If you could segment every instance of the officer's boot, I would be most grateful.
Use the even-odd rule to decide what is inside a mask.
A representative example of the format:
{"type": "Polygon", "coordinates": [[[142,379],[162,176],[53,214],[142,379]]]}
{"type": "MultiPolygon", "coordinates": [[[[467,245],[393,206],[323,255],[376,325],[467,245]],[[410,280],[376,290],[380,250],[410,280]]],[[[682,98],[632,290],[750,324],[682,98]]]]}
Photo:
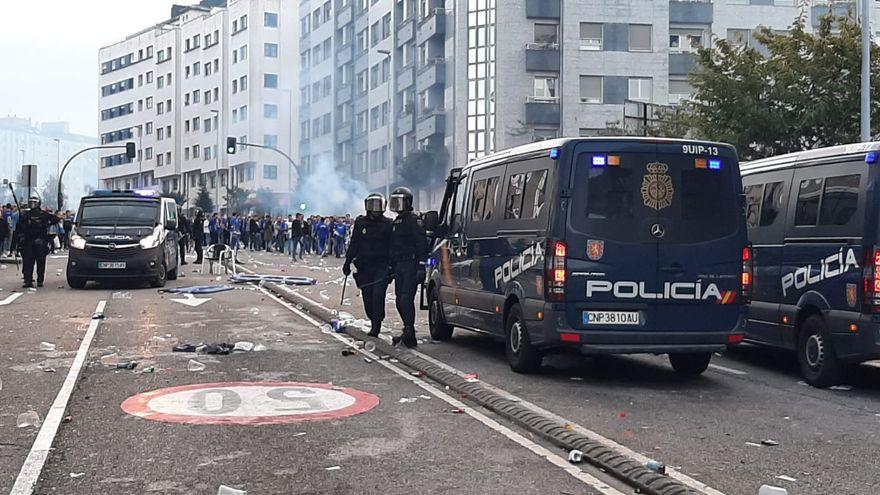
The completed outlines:
{"type": "Polygon", "coordinates": [[[408,348],[415,348],[418,344],[416,336],[414,327],[404,327],[402,335],[393,339],[393,344],[401,343],[408,348]]]}
{"type": "Polygon", "coordinates": [[[368,334],[368,336],[373,337],[377,337],[380,335],[381,327],[381,322],[372,322],[371,325],[371,330],[368,334]]]}

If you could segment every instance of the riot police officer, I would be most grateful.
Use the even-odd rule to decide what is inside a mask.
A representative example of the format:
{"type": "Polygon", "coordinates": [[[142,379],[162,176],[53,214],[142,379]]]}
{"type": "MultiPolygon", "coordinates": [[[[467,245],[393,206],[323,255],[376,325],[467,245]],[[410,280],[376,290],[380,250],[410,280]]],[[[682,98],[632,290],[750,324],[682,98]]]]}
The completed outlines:
{"type": "Polygon", "coordinates": [[[34,288],[33,271],[36,263],[37,272],[37,286],[42,287],[44,283],[46,259],[49,252],[49,226],[60,221],[57,217],[46,212],[41,209],[41,202],[38,196],[31,196],[28,201],[28,211],[22,213],[17,226],[16,233],[18,240],[18,247],[22,255],[24,283],[23,288],[34,288]]]}
{"type": "Polygon", "coordinates": [[[365,199],[366,215],[358,217],[355,221],[342,272],[347,276],[351,273],[351,265],[353,261],[357,270],[354,276],[356,284],[361,291],[366,312],[371,322],[370,336],[378,336],[385,316],[385,300],[389,277],[390,255],[389,250],[392,226],[391,220],[384,216],[387,201],[382,194],[372,194],[365,199]]]}
{"type": "Polygon", "coordinates": [[[415,299],[417,288],[424,281],[428,254],[428,242],[426,233],[419,218],[413,213],[413,194],[408,188],[401,187],[394,190],[390,198],[390,209],[398,214],[392,224],[391,247],[391,259],[395,273],[394,279],[395,283],[396,306],[404,325],[403,333],[393,339],[394,344],[402,343],[409,348],[418,346],[415,331],[415,299]]]}

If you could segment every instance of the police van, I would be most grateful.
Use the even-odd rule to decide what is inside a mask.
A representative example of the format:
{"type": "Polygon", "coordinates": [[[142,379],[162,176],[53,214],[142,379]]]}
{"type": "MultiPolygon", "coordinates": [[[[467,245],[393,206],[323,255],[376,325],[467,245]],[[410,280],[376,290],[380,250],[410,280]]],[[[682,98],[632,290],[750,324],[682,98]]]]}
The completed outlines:
{"type": "Polygon", "coordinates": [[[67,284],[73,288],[84,288],[88,281],[123,280],[139,280],[148,281],[152,287],[163,287],[167,280],[176,280],[178,273],[178,262],[177,205],[173,199],[163,198],[152,190],[97,191],[82,199],[69,239],[69,255],[67,267],[67,284]]]}
{"type": "Polygon", "coordinates": [[[684,374],[700,374],[706,369],[713,354],[742,339],[750,278],[744,275],[749,259],[737,153],[732,146],[719,143],[643,138],[574,138],[539,142],[501,152],[471,162],[466,168],[453,170],[447,180],[447,190],[434,231],[437,237],[426,292],[432,338],[449,339],[455,327],[492,334],[506,342],[506,354],[514,372],[535,371],[547,351],[571,348],[585,354],[668,354],[674,370],[684,374]]]}
{"type": "Polygon", "coordinates": [[[805,151],[751,162],[742,166],[749,238],[753,246],[755,269],[747,335],[747,341],[796,351],[801,371],[807,382],[820,388],[834,385],[844,378],[845,366],[880,357],[880,239],[878,235],[880,204],[877,187],[880,182],[880,143],[865,143],[805,151]]]}

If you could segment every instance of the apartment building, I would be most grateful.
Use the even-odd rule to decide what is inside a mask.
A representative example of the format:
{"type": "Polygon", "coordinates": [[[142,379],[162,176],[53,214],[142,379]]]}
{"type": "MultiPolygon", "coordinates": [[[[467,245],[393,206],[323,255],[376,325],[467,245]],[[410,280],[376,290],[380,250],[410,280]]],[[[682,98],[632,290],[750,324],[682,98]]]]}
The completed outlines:
{"type": "Polygon", "coordinates": [[[138,157],[132,161],[122,153],[108,151],[102,154],[99,175],[104,187],[120,189],[152,188],[193,200],[202,184],[211,191],[216,205],[224,206],[227,188],[234,186],[253,191],[266,188],[282,198],[296,185],[297,173],[281,154],[261,148],[241,147],[233,156],[225,153],[225,138],[232,135],[241,141],[276,148],[292,156],[298,156],[298,107],[294,93],[298,80],[299,8],[288,0],[205,0],[193,6],[173,6],[170,19],[100,50],[101,73],[100,128],[102,144],[134,140],[138,145],[138,157]]]}

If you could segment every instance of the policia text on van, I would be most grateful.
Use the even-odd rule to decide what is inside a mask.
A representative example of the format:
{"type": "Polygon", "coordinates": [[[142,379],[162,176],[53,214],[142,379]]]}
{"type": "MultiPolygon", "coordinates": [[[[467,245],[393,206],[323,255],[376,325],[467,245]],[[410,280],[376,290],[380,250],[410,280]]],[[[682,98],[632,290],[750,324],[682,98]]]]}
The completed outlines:
{"type": "Polygon", "coordinates": [[[749,237],[754,247],[755,276],[747,336],[748,341],[796,351],[801,370],[807,382],[820,388],[842,381],[846,366],[880,357],[880,203],[877,189],[880,182],[880,143],[865,143],[813,150],[761,160],[742,165],[749,237]]]}
{"type": "Polygon", "coordinates": [[[89,280],[99,281],[108,279],[145,280],[155,287],[164,286],[166,281],[177,279],[178,264],[177,207],[173,199],[163,198],[153,191],[97,191],[81,201],[70,238],[70,250],[67,268],[67,283],[74,288],[83,288],[89,280]]]}
{"type": "Polygon", "coordinates": [[[545,351],[573,347],[586,354],[668,353],[676,371],[693,375],[705,371],[713,353],[742,338],[749,276],[742,275],[750,260],[741,201],[741,182],[736,152],[730,145],[686,141],[628,138],[554,140],[524,146],[479,159],[464,169],[454,169],[447,183],[432,272],[427,286],[432,336],[436,339],[450,338],[454,326],[493,334],[506,340],[508,361],[516,372],[537,368],[545,351]]]}

